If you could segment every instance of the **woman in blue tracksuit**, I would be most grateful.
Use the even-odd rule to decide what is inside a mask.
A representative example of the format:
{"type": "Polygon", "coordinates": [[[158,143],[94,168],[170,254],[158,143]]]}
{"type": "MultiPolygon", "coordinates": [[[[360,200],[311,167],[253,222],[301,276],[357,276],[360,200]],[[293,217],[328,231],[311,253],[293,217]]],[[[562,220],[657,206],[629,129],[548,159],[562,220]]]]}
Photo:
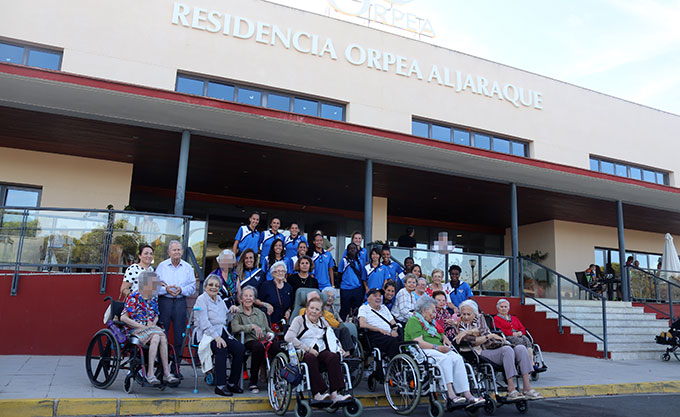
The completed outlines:
{"type": "Polygon", "coordinates": [[[373,248],[370,252],[370,261],[364,266],[362,279],[366,293],[371,289],[376,288],[382,289],[385,281],[389,279],[390,277],[388,269],[381,261],[381,256],[380,252],[377,248],[373,248]]]}
{"type": "Polygon", "coordinates": [[[360,307],[364,301],[365,295],[365,291],[362,280],[363,274],[362,275],[363,267],[358,257],[358,248],[356,244],[350,243],[347,248],[347,256],[343,257],[339,265],[338,272],[343,274],[340,289],[341,305],[340,314],[341,320],[346,320],[348,314],[355,309],[360,307]]]}
{"type": "Polygon", "coordinates": [[[247,249],[252,249],[257,255],[259,249],[261,234],[256,228],[258,226],[260,219],[259,213],[253,212],[250,216],[248,225],[241,225],[236,235],[232,250],[236,255],[238,261],[242,253],[247,249]]]}
{"type": "Polygon", "coordinates": [[[281,223],[280,219],[277,217],[273,217],[270,222],[270,229],[265,231],[261,233],[259,243],[260,260],[260,264],[263,270],[268,271],[264,266],[265,260],[268,256],[270,252],[271,245],[275,240],[280,239],[283,243],[285,237],[279,230],[281,223]]]}
{"type": "MultiPolygon", "coordinates": [[[[297,223],[294,222],[289,225],[289,236],[285,237],[284,242],[285,249],[286,253],[286,258],[287,262],[291,258],[297,254],[298,247],[301,241],[307,244],[307,240],[301,232],[297,223]]],[[[288,269],[289,274],[293,274],[293,268],[288,269]]]]}
{"type": "Polygon", "coordinates": [[[267,256],[263,258],[262,267],[263,271],[266,271],[266,280],[269,281],[273,279],[273,277],[270,270],[269,270],[274,263],[280,261],[286,264],[285,255],[285,250],[283,240],[279,239],[275,239],[270,246],[269,252],[267,256]]]}

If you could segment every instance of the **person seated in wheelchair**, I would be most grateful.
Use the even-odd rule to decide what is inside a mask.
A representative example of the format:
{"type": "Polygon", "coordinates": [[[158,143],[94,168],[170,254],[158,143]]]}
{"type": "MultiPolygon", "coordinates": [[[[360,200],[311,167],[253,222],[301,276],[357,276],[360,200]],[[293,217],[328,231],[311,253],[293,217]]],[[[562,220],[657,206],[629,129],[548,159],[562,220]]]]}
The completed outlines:
{"type": "Polygon", "coordinates": [[[474,397],[470,392],[469,383],[463,358],[456,352],[447,336],[443,333],[443,329],[438,329],[435,322],[436,306],[435,300],[427,295],[422,295],[416,303],[414,315],[407,321],[404,331],[404,341],[415,341],[428,357],[433,359],[440,370],[447,388],[447,409],[452,410],[457,405],[464,404],[468,407],[475,407],[485,402],[484,398],[474,397]],[[463,395],[459,397],[456,392],[463,395]]]}
{"type": "Polygon", "coordinates": [[[366,330],[366,334],[371,345],[386,353],[389,358],[393,357],[399,353],[399,344],[403,339],[399,337],[397,324],[388,308],[381,302],[384,294],[384,290],[380,288],[373,288],[368,291],[367,302],[369,303],[361,306],[358,311],[359,327],[366,330]]]}
{"type": "Polygon", "coordinates": [[[541,394],[531,388],[529,374],[533,370],[529,353],[524,345],[512,346],[502,335],[491,333],[484,318],[480,316],[477,304],[471,300],[460,302],[459,307],[461,319],[458,326],[458,333],[455,339],[455,343],[468,342],[479,356],[495,364],[503,366],[508,390],[507,400],[534,400],[544,398],[541,394]],[[521,374],[523,385],[523,394],[517,390],[514,379],[517,374],[517,365],[521,374]]]}
{"type": "Polygon", "coordinates": [[[294,318],[284,338],[287,343],[291,343],[296,350],[303,352],[302,361],[306,363],[308,368],[312,394],[315,401],[324,401],[329,399],[334,402],[347,401],[351,396],[338,393],[345,388],[343,374],[340,362],[343,351],[339,346],[332,328],[322,316],[322,300],[314,298],[306,304],[305,314],[294,318]],[[330,394],[325,392],[329,389],[322,376],[320,370],[321,363],[325,366],[330,384],[330,394]]]}
{"type": "Polygon", "coordinates": [[[222,283],[219,276],[211,274],[205,280],[203,284],[203,293],[196,299],[195,308],[194,322],[199,343],[198,352],[204,373],[212,368],[211,351],[214,359],[214,373],[216,385],[215,394],[223,396],[230,396],[234,393],[242,393],[243,391],[238,384],[241,374],[245,347],[230,334],[227,327],[229,317],[239,310],[235,305],[229,308],[219,294],[222,283]],[[227,369],[226,362],[229,355],[232,356],[230,375],[227,382],[227,369]]]}
{"type": "Polygon", "coordinates": [[[444,329],[444,333],[450,341],[455,340],[457,325],[459,319],[458,314],[452,312],[455,311],[448,306],[449,300],[446,292],[439,290],[432,292],[432,297],[436,303],[436,308],[435,321],[438,327],[444,329]]]}
{"type": "Polygon", "coordinates": [[[397,292],[391,311],[396,321],[404,325],[411,316],[412,316],[416,302],[415,291],[417,283],[417,277],[412,273],[408,273],[403,277],[404,287],[397,292]]]}
{"type": "Polygon", "coordinates": [[[525,346],[531,359],[532,370],[539,370],[539,365],[534,362],[534,354],[532,341],[527,334],[526,328],[523,325],[517,316],[512,316],[510,313],[510,304],[508,300],[504,299],[500,299],[496,304],[497,313],[493,318],[496,328],[502,332],[508,342],[509,341],[513,346],[521,345],[525,346]]]}
{"type": "MultiPolygon", "coordinates": [[[[336,337],[340,342],[345,356],[349,356],[354,346],[349,328],[345,326],[335,309],[333,305],[335,298],[335,289],[332,287],[326,287],[322,293],[327,297],[325,304],[321,297],[320,293],[316,291],[312,291],[307,293],[305,306],[310,300],[315,299],[321,301],[323,305],[322,316],[328,323],[333,330],[336,337]],[[329,308],[329,302],[331,305],[329,308]]],[[[299,316],[303,316],[306,311],[306,307],[300,308],[299,316]]]]}
{"type": "Polygon", "coordinates": [[[254,302],[257,297],[257,289],[252,286],[247,286],[241,289],[241,304],[239,309],[231,323],[232,330],[238,338],[243,333],[243,337],[245,349],[251,352],[251,358],[250,381],[249,389],[251,393],[259,393],[258,378],[261,367],[265,359],[265,354],[270,358],[275,357],[281,351],[280,342],[274,339],[274,334],[270,329],[266,315],[263,311],[253,306],[254,302]]]}
{"type": "Polygon", "coordinates": [[[179,384],[179,379],[171,373],[168,360],[168,346],[167,337],[163,329],[157,326],[159,317],[158,298],[158,290],[161,285],[160,279],[156,273],[145,271],[139,274],[138,280],[139,290],[131,293],[126,300],[124,309],[120,320],[128,326],[131,336],[136,337],[141,345],[148,345],[148,366],[146,374],[146,379],[149,384],[157,386],[161,384],[155,374],[155,362],[157,354],[160,354],[164,381],[169,385],[179,384]]]}

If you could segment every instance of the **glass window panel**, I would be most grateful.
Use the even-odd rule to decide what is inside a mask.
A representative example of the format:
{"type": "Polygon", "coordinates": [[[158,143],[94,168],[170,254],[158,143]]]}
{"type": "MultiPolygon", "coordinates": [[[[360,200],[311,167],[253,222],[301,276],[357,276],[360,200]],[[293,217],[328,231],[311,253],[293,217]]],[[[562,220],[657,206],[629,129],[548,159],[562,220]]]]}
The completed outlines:
{"type": "Polygon", "coordinates": [[[432,127],[432,138],[438,140],[450,142],[451,140],[451,129],[447,127],[437,125],[433,124],[432,127]]]}
{"type": "Polygon", "coordinates": [[[257,106],[261,106],[262,93],[259,91],[243,88],[239,88],[237,95],[237,101],[241,103],[253,105],[257,106]]]}
{"type": "Polygon", "coordinates": [[[475,134],[474,135],[474,146],[478,148],[490,150],[490,137],[485,135],[475,134]]]}
{"type": "Polygon", "coordinates": [[[643,170],[643,180],[649,182],[656,182],[656,176],[654,172],[649,170],[643,170]]]}
{"type": "Polygon", "coordinates": [[[39,192],[35,190],[27,190],[13,189],[9,188],[6,193],[5,204],[6,206],[37,207],[39,198],[39,192]]]}
{"type": "Polygon", "coordinates": [[[637,180],[642,180],[642,170],[639,168],[634,167],[630,167],[630,177],[637,180]]]}
{"type": "Polygon", "coordinates": [[[453,133],[453,137],[454,143],[461,145],[470,146],[470,132],[464,130],[454,129],[453,133]]]}
{"type": "Polygon", "coordinates": [[[518,142],[512,142],[511,145],[512,150],[512,154],[518,156],[523,156],[523,157],[527,156],[526,148],[526,144],[518,142]]]}
{"type": "Polygon", "coordinates": [[[318,102],[311,100],[299,98],[294,98],[294,112],[307,115],[316,116],[318,115],[318,102]]]}
{"type": "Polygon", "coordinates": [[[605,260],[606,251],[601,249],[595,249],[595,264],[601,266],[604,271],[604,267],[606,264],[606,258],[605,260]]]}
{"type": "Polygon", "coordinates": [[[643,254],[636,254],[635,259],[635,260],[639,262],[639,267],[644,269],[649,267],[648,256],[649,255],[643,254]]]}
{"type": "Polygon", "coordinates": [[[54,70],[60,70],[60,60],[61,54],[53,52],[34,50],[30,50],[29,52],[27,64],[30,66],[54,70]]]}
{"type": "Polygon", "coordinates": [[[6,63],[23,64],[23,60],[24,48],[22,47],[0,43],[0,60],[6,63]]]}
{"type": "Polygon", "coordinates": [[[220,83],[212,82],[208,82],[207,95],[209,97],[225,100],[234,101],[234,87],[230,85],[220,83]]]}
{"type": "Polygon", "coordinates": [[[267,107],[279,110],[286,111],[290,111],[290,97],[271,93],[267,94],[267,107]]]}
{"type": "Polygon", "coordinates": [[[600,161],[601,171],[601,172],[609,174],[614,174],[614,164],[610,162],[604,161],[600,161]]]}
{"type": "Polygon", "coordinates": [[[325,118],[339,121],[343,121],[343,107],[337,105],[322,103],[321,106],[321,117],[325,118]]]}
{"type": "Polygon", "coordinates": [[[499,138],[493,138],[493,150],[497,152],[508,153],[510,153],[510,143],[508,140],[499,138]]]}
{"type": "Polygon", "coordinates": [[[590,159],[590,170],[597,171],[599,171],[599,162],[597,159],[591,158],[590,159]]]}
{"type": "Polygon", "coordinates": [[[185,77],[178,76],[177,80],[177,84],[176,91],[189,94],[199,95],[203,95],[204,81],[185,77]]]}
{"type": "Polygon", "coordinates": [[[615,174],[619,176],[627,177],[627,166],[619,164],[615,164],[615,174]]]}
{"type": "Polygon", "coordinates": [[[415,121],[412,121],[412,134],[416,136],[427,137],[429,137],[428,128],[428,124],[423,122],[417,121],[413,120],[415,121]]]}
{"type": "Polygon", "coordinates": [[[665,176],[663,173],[657,172],[656,175],[656,182],[659,184],[665,184],[665,176]]]}

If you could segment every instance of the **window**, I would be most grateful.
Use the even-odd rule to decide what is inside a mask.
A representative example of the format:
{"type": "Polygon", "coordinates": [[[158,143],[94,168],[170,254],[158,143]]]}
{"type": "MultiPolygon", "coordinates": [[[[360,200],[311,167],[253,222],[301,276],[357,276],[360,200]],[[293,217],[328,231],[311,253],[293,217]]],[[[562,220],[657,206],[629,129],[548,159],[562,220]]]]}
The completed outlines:
{"type": "Polygon", "coordinates": [[[529,155],[527,142],[512,139],[493,136],[484,133],[472,131],[468,129],[445,125],[417,119],[412,119],[412,135],[453,143],[458,145],[469,146],[519,156],[526,157],[529,155]]]}
{"type": "Polygon", "coordinates": [[[40,68],[54,70],[60,70],[61,64],[62,52],[41,48],[31,46],[27,46],[5,42],[0,42],[0,60],[3,62],[30,66],[40,68]]]}
{"type": "Polygon", "coordinates": [[[41,189],[33,187],[19,186],[0,184],[0,206],[21,207],[38,207],[40,202],[41,194],[41,189]]]}
{"type": "Polygon", "coordinates": [[[178,74],[177,77],[175,90],[184,93],[208,97],[268,108],[340,121],[345,121],[345,105],[311,98],[290,95],[252,87],[216,81],[205,78],[178,74]]]}
{"type": "Polygon", "coordinates": [[[669,185],[669,180],[667,172],[660,171],[653,169],[639,167],[620,162],[607,161],[607,160],[595,157],[590,157],[590,170],[634,179],[664,185],[669,185]]]}

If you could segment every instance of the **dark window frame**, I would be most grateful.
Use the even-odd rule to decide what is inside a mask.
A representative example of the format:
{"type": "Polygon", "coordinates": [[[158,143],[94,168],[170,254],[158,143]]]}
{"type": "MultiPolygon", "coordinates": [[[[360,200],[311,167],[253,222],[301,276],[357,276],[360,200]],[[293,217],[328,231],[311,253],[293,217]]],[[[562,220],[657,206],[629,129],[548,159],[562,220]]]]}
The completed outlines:
{"type": "MultiPolygon", "coordinates": [[[[33,51],[50,53],[58,56],[58,63],[57,68],[53,71],[61,71],[63,60],[63,49],[52,48],[46,47],[36,46],[19,42],[5,40],[0,38],[0,44],[3,44],[23,48],[22,61],[21,63],[17,63],[16,65],[28,66],[32,68],[37,68],[46,69],[38,66],[29,65],[28,63],[30,52],[33,51]]],[[[48,70],[54,70],[52,69],[47,69],[48,70]]]]}
{"type": "Polygon", "coordinates": [[[597,166],[595,172],[599,172],[624,178],[627,178],[648,183],[669,186],[670,184],[670,172],[650,167],[633,164],[627,162],[590,155],[589,158],[589,169],[592,171],[593,164],[597,166]],[[617,165],[626,167],[626,175],[623,176],[616,174],[616,167],[617,165]],[[603,164],[612,164],[613,168],[613,173],[603,172],[603,164]],[[655,180],[653,181],[648,181],[644,179],[646,171],[653,173],[655,180]],[[639,170],[640,178],[636,178],[632,175],[634,170],[639,170]],[[661,184],[658,180],[660,174],[662,178],[661,184]]]}
{"type": "Polygon", "coordinates": [[[7,192],[10,190],[24,191],[28,191],[37,192],[37,202],[35,207],[41,207],[42,191],[43,191],[42,187],[36,186],[18,184],[4,183],[0,183],[0,206],[5,206],[6,202],[7,192]]]}

